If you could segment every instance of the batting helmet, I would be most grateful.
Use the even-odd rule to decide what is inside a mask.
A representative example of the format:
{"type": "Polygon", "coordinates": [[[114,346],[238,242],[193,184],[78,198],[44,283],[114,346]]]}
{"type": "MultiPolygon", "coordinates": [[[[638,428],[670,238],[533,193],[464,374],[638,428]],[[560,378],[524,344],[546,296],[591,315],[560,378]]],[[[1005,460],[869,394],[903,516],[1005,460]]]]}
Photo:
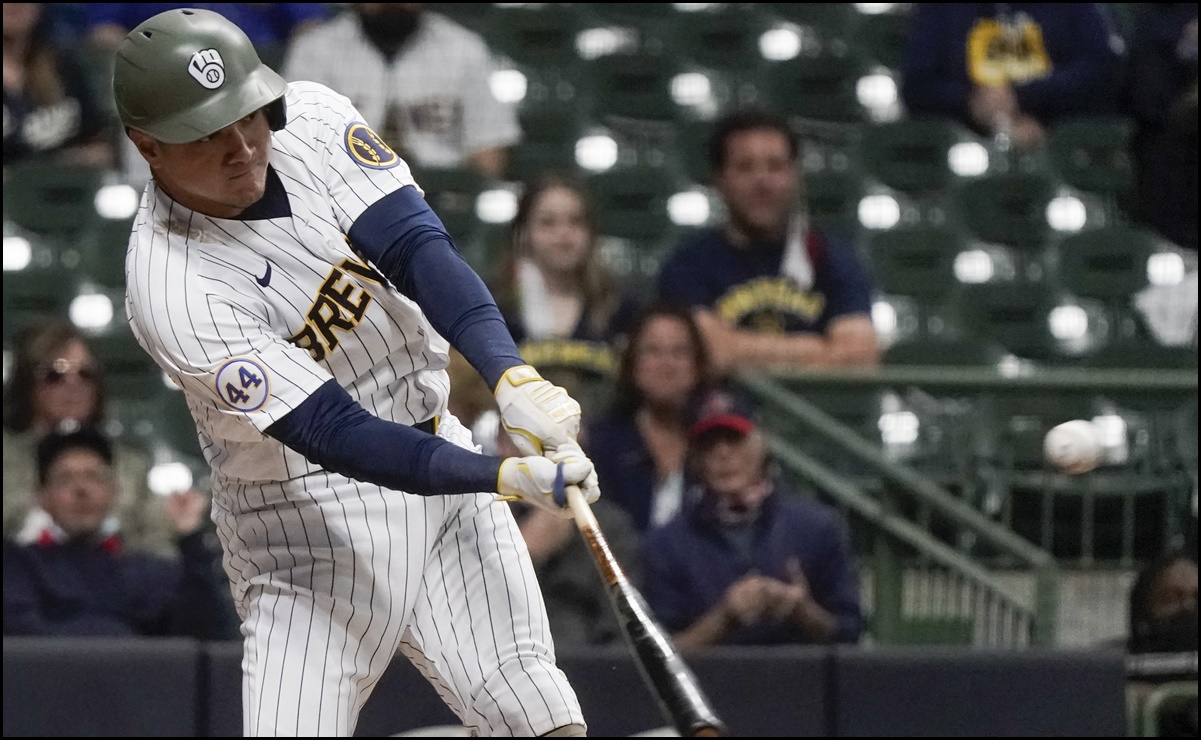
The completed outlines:
{"type": "Polygon", "coordinates": [[[286,120],[284,95],[286,84],[281,76],[262,63],[247,34],[220,14],[208,10],[184,8],[164,11],[135,27],[116,50],[113,89],[117,110],[124,125],[167,143],[187,143],[209,135],[266,106],[271,130],[282,130],[286,120]]]}

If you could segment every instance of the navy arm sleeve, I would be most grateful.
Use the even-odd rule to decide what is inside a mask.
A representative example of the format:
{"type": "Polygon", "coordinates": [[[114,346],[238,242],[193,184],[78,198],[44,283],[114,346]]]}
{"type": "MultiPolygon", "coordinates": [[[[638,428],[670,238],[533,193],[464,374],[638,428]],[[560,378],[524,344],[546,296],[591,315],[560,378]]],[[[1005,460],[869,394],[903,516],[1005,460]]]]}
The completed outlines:
{"type": "Polygon", "coordinates": [[[459,447],[448,441],[409,426],[380,419],[359,406],[335,380],[330,380],[288,414],[267,428],[266,433],[324,468],[354,479],[420,495],[445,495],[495,490],[502,458],[479,454],[459,447]]]}
{"type": "Polygon", "coordinates": [[[419,305],[437,331],[458,349],[493,389],[507,369],[524,363],[502,315],[484,282],[460,256],[441,222],[415,188],[405,187],[386,196],[372,205],[356,221],[349,231],[350,243],[375,265],[399,290],[419,305]]]}

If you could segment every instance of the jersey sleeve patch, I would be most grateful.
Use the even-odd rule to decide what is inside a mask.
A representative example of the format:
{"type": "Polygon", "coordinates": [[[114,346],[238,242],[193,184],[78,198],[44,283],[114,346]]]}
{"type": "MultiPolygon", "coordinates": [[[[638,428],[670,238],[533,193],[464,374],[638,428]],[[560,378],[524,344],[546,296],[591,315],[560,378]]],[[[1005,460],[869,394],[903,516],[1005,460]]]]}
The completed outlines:
{"type": "Polygon", "coordinates": [[[362,167],[381,170],[396,166],[401,160],[398,156],[372,129],[362,122],[354,122],[348,125],[344,138],[344,145],[351,158],[362,167]]]}
{"type": "Polygon", "coordinates": [[[217,393],[231,408],[243,412],[253,412],[262,407],[269,396],[269,384],[267,374],[262,366],[253,360],[242,358],[235,358],[226,362],[217,372],[215,382],[217,393]]]}

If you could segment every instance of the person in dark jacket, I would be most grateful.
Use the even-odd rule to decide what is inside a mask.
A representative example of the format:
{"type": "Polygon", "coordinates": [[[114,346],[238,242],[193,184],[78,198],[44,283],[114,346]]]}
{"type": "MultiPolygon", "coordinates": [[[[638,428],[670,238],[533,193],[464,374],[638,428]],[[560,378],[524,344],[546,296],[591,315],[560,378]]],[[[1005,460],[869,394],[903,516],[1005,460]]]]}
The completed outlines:
{"type": "Polygon", "coordinates": [[[1032,150],[1046,139],[1046,130],[1061,118],[1115,113],[1117,104],[1117,90],[1124,45],[1110,16],[1096,3],[921,3],[914,9],[902,64],[902,97],[910,116],[954,117],[981,135],[1006,134],[1018,150],[1032,150]]]}
{"type": "Polygon", "coordinates": [[[37,445],[38,502],[51,517],[51,523],[34,542],[20,546],[6,541],[4,559],[4,635],[58,636],[181,636],[202,639],[236,638],[234,614],[214,550],[207,545],[203,525],[208,499],[197,490],[171,495],[162,502],[177,536],[180,555],[178,562],[124,547],[118,535],[107,533],[103,526],[117,500],[111,443],[99,432],[86,426],[72,431],[52,431],[37,445]]]}
{"type": "Polygon", "coordinates": [[[721,390],[707,398],[692,428],[691,475],[699,488],[674,520],[647,533],[642,558],[646,601],[682,649],[724,644],[752,645],[854,643],[860,638],[862,623],[855,559],[844,523],[836,510],[787,489],[773,468],[765,440],[745,402],[721,390]]]}

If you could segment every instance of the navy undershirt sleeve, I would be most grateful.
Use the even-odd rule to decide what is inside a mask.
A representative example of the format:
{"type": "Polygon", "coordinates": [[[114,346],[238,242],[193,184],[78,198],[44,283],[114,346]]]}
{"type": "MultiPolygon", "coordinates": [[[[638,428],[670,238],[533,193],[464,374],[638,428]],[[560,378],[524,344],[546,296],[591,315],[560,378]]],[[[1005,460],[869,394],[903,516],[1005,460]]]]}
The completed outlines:
{"type": "Polygon", "coordinates": [[[456,250],[441,221],[414,187],[404,187],[385,196],[361,214],[349,231],[350,243],[388,278],[398,290],[418,304],[436,330],[458,349],[493,389],[507,368],[524,364],[503,317],[486,285],[456,250]]]}
{"type": "Polygon", "coordinates": [[[332,378],[293,410],[267,428],[266,433],[325,469],[354,479],[420,495],[438,495],[494,491],[502,458],[480,454],[461,448],[446,440],[406,425],[382,420],[364,409],[332,378]]]}

